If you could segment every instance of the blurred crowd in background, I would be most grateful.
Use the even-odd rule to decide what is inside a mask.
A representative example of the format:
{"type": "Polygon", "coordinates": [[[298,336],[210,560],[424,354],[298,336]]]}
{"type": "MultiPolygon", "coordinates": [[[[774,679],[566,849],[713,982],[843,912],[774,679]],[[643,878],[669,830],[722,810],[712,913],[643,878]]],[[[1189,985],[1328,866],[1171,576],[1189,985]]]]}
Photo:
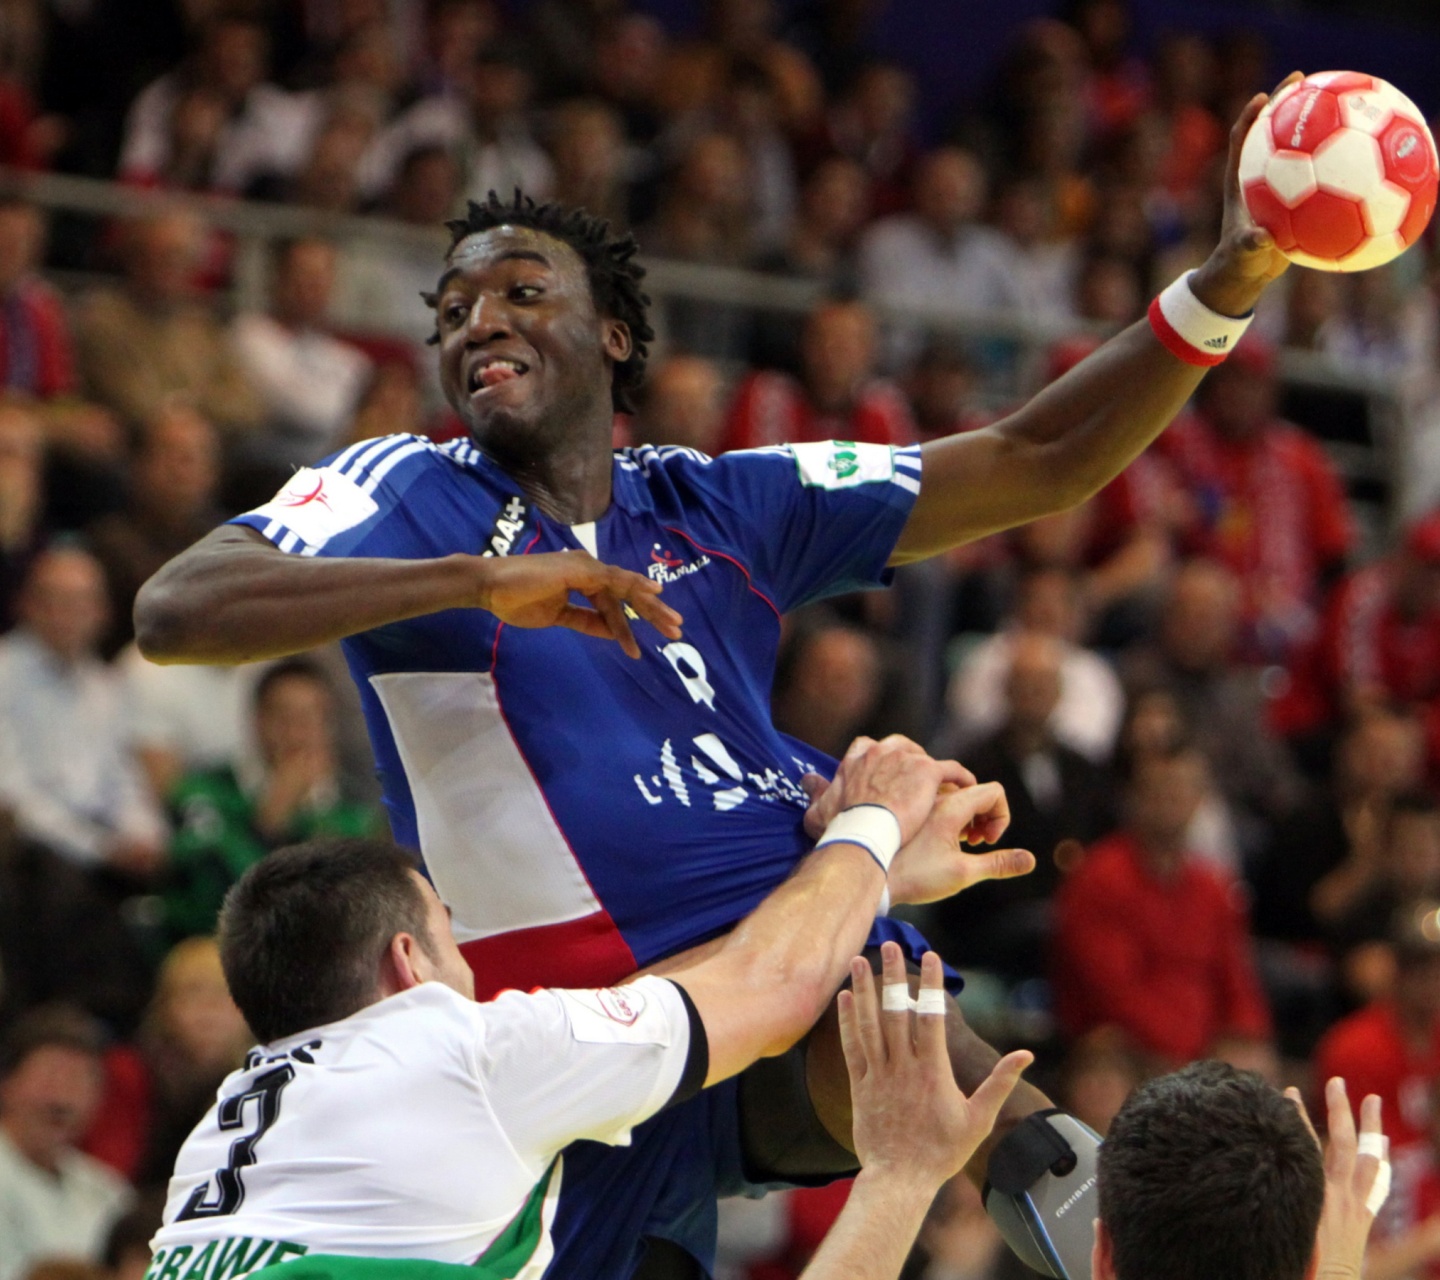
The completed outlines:
{"type": "MultiPolygon", "coordinates": [[[[359,705],[336,651],[238,670],[152,667],[134,648],[130,606],[149,574],[228,516],[264,501],[293,470],[357,440],[398,431],[455,436],[425,344],[446,218],[492,189],[582,205],[637,233],[647,260],[756,271],[814,288],[805,314],[670,291],[656,301],[659,338],[637,415],[616,419],[616,444],[679,444],[707,452],[826,437],[903,444],[980,428],[1075,364],[1215,242],[1229,121],[1280,74],[1257,35],[1173,32],[1140,49],[1125,0],[1080,0],[1027,25],[937,138],[919,133],[913,75],[868,53],[866,0],[799,5],[713,0],[701,35],[681,38],[627,0],[265,0],[134,5],[0,0],[0,1130],[0,1280],[139,1277],[173,1154],[249,1043],[210,939],[224,890],[267,850],[313,835],[384,831],[359,705]],[[205,214],[244,201],[411,225],[409,239],[303,233],[268,240],[263,306],[236,306],[240,243],[205,214]],[[26,180],[48,169],[186,197],[142,217],[104,218],[48,207],[26,180]]],[[[1440,1272],[1440,322],[1429,244],[1354,279],[1292,270],[1271,293],[1250,336],[1158,443],[1086,506],[899,572],[895,588],[789,617],[773,704],[781,728],[835,755],[858,733],[904,732],[1006,785],[1015,819],[1006,840],[1034,850],[1039,869],[1026,880],[982,887],[924,914],[931,939],[967,976],[967,1014],[996,1042],[1036,1046],[1042,1084],[1099,1131],[1146,1075],[1214,1055],[1309,1088],[1331,1073],[1383,1098],[1397,1181],[1369,1268],[1374,1280],[1440,1272]]],[[[726,1207],[722,1274],[764,1280],[794,1276],[843,1200],[845,1185],[726,1207]]],[[[976,1280],[1017,1270],[965,1183],[939,1200],[908,1274],[976,1280]]]]}

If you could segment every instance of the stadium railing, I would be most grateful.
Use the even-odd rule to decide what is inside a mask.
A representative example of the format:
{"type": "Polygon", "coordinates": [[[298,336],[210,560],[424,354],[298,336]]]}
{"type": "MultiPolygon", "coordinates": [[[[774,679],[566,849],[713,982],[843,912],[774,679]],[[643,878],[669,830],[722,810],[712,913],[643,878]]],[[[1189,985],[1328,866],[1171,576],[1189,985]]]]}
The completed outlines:
{"type": "MultiPolygon", "coordinates": [[[[230,305],[237,310],[264,309],[270,247],[277,240],[316,235],[341,243],[367,241],[401,249],[434,248],[438,259],[447,243],[446,233],[378,216],[345,215],[306,208],[208,195],[167,192],[71,175],[27,173],[0,167],[0,191],[20,196],[52,212],[102,219],[137,218],[180,207],[236,238],[230,305]]],[[[1280,354],[1287,413],[1323,439],[1360,507],[1368,541],[1375,545],[1395,519],[1403,428],[1403,390],[1393,380],[1363,372],[1319,353],[1287,349],[1280,354]]],[[[1011,402],[1038,387],[1047,353],[1056,341],[1084,333],[1107,334],[1106,326],[988,312],[961,313],[911,307],[898,311],[876,306],[880,321],[925,334],[942,334],[1004,354],[984,362],[986,396],[995,404],[1011,402]]],[[[741,269],[646,257],[648,292],[661,307],[672,301],[798,316],[807,312],[824,293],[821,284],[741,269]]],[[[376,329],[390,336],[415,340],[424,334],[381,322],[376,329]]]]}

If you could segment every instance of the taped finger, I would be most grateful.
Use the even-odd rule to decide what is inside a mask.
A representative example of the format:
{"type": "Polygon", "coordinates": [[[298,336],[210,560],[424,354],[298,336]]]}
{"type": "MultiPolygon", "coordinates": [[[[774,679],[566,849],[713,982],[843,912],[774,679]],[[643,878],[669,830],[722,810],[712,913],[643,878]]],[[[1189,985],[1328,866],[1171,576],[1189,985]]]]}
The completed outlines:
{"type": "Polygon", "coordinates": [[[908,983],[886,983],[882,988],[881,1008],[885,1013],[907,1013],[911,1010],[913,1002],[910,993],[908,983]]]}
{"type": "Polygon", "coordinates": [[[1376,1132],[1365,1132],[1360,1134],[1357,1143],[1357,1156],[1372,1156],[1384,1160],[1388,1160],[1389,1140],[1384,1134],[1376,1132]]]}
{"type": "Polygon", "coordinates": [[[1374,1181],[1366,1198],[1366,1209],[1373,1216],[1377,1215],[1387,1198],[1391,1187],[1392,1170],[1390,1161],[1386,1158],[1381,1160],[1374,1181]]]}
{"type": "Polygon", "coordinates": [[[945,1017],[947,1010],[944,990],[926,987],[921,989],[918,996],[913,1002],[914,1011],[921,1016],[934,1016],[945,1017]]]}

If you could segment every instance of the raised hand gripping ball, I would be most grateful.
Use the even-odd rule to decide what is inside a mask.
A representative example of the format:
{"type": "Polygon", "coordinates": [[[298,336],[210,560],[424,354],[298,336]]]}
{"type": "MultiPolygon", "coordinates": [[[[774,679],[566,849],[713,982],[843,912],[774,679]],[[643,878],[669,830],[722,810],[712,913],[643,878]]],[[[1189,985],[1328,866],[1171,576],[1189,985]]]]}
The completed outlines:
{"type": "Polygon", "coordinates": [[[1399,255],[1421,234],[1434,212],[1440,170],[1434,140],[1421,114],[1409,98],[1382,79],[1357,73],[1331,71],[1310,75],[1283,90],[1263,110],[1245,138],[1239,165],[1239,180],[1252,219],[1271,233],[1281,251],[1296,264],[1328,271],[1359,271],[1382,265],[1399,255]]]}

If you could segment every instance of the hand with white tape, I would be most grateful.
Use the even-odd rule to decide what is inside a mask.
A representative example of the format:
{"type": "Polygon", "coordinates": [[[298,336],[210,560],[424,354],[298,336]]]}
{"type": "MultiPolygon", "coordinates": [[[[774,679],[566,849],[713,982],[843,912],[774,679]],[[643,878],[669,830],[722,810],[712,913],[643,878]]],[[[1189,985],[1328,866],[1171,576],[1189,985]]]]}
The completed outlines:
{"type": "Polygon", "coordinates": [[[852,990],[839,994],[839,1026],[850,1079],[855,1149],[865,1175],[906,1181],[925,1205],[943,1183],[956,1174],[988,1135],[1002,1106],[1033,1057],[1025,1051],[1005,1056],[968,1099],[955,1083],[947,1052],[943,967],[934,952],[923,957],[917,1016],[912,1017],[907,972],[900,947],[891,941],[881,947],[883,1003],[877,999],[875,977],[864,958],[851,963],[852,990]]]}
{"type": "MultiPolygon", "coordinates": [[[[1365,1259],[1366,1246],[1373,1222],[1389,1191],[1391,1173],[1387,1140],[1381,1130],[1381,1102],[1377,1095],[1368,1095],[1362,1100],[1358,1134],[1344,1081],[1337,1077],[1326,1082],[1325,1093],[1329,1142],[1324,1149],[1325,1197],[1317,1236],[1318,1280],[1359,1280],[1365,1259]]],[[[1294,1102],[1309,1128],[1310,1123],[1298,1091],[1292,1088],[1285,1093],[1294,1102]]]]}

